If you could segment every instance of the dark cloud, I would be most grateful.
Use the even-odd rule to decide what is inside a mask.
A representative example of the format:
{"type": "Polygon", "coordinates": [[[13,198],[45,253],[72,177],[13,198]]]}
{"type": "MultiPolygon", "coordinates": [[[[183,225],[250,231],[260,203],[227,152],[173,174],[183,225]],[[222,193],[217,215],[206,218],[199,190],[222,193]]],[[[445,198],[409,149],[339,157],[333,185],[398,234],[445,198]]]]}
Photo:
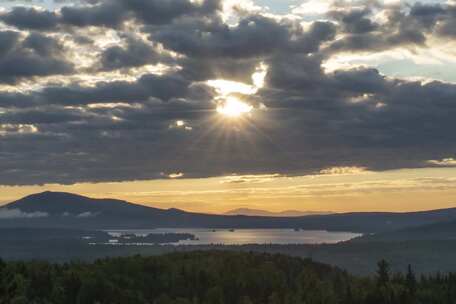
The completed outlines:
{"type": "Polygon", "coordinates": [[[410,10],[409,17],[417,21],[419,24],[427,29],[433,28],[438,20],[446,15],[446,9],[451,10],[451,7],[445,8],[438,4],[425,4],[417,3],[412,6],[410,10]]]}
{"type": "Polygon", "coordinates": [[[126,47],[114,46],[107,48],[100,56],[100,69],[106,71],[132,67],[137,67],[149,64],[155,64],[167,59],[165,55],[160,55],[159,52],[150,45],[138,39],[131,37],[126,37],[126,47]]]}
{"type": "Polygon", "coordinates": [[[221,9],[222,0],[205,0],[200,2],[185,0],[170,0],[166,1],[156,0],[121,0],[122,3],[126,10],[131,11],[142,23],[152,25],[166,24],[176,18],[186,15],[206,16],[214,13],[221,9]]]}
{"type": "Polygon", "coordinates": [[[48,107],[42,107],[22,109],[17,109],[7,112],[0,116],[0,124],[14,124],[12,125],[25,124],[31,125],[38,124],[54,124],[74,122],[80,121],[85,119],[91,115],[74,109],[64,109],[60,107],[48,107]]]}
{"type": "Polygon", "coordinates": [[[44,57],[51,57],[53,56],[58,57],[63,57],[64,52],[63,48],[55,39],[33,32],[24,39],[22,43],[22,47],[29,49],[36,53],[38,55],[44,57]]]}
{"type": "Polygon", "coordinates": [[[371,2],[366,2],[366,6],[363,8],[350,9],[337,7],[337,9],[329,12],[328,16],[339,22],[341,26],[339,30],[345,33],[344,37],[334,42],[331,47],[335,51],[366,51],[366,52],[387,50],[398,47],[424,47],[427,40],[427,35],[433,35],[438,36],[451,35],[451,26],[454,21],[455,14],[452,13],[456,10],[451,5],[443,6],[439,4],[429,4],[415,3],[406,10],[398,6],[379,6],[377,2],[373,7],[371,2]],[[387,20],[380,24],[373,21],[373,12],[381,9],[387,20]]]}
{"type": "Polygon", "coordinates": [[[69,7],[63,7],[60,12],[61,14],[60,22],[64,24],[80,27],[93,26],[101,26],[117,28],[127,19],[128,15],[120,1],[105,1],[91,6],[75,7],[67,6],[69,7]]]}
{"type": "Polygon", "coordinates": [[[236,81],[240,81],[245,83],[249,83],[252,81],[251,77],[258,65],[258,58],[245,58],[241,59],[225,58],[222,61],[217,58],[197,58],[187,57],[177,62],[183,67],[181,73],[186,78],[195,81],[204,81],[210,79],[223,79],[236,81]]]}
{"type": "Polygon", "coordinates": [[[85,5],[64,6],[57,12],[53,12],[24,7],[15,7],[10,11],[1,15],[0,20],[9,25],[14,26],[20,29],[35,30],[56,30],[57,26],[64,25],[78,27],[98,26],[112,28],[120,28],[127,19],[136,19],[140,24],[155,25],[166,24],[176,18],[183,16],[204,16],[216,13],[221,9],[221,0],[206,0],[199,2],[187,0],[170,0],[166,1],[156,0],[106,0],[104,1],[87,1],[80,3],[85,5]]]}
{"type": "Polygon", "coordinates": [[[152,30],[150,39],[160,42],[167,48],[190,57],[202,57],[206,58],[210,57],[215,58],[220,57],[235,58],[256,57],[268,55],[286,45],[289,39],[289,32],[286,26],[283,26],[272,19],[260,16],[251,16],[241,20],[237,26],[231,27],[224,23],[219,18],[215,19],[207,20],[192,19],[170,25],[157,31],[152,30]]]}
{"type": "Polygon", "coordinates": [[[49,30],[54,29],[57,25],[59,21],[58,16],[54,12],[38,10],[34,8],[21,7],[17,7],[7,13],[0,15],[0,20],[9,25],[14,26],[20,29],[31,30],[49,30]]]}
{"type": "Polygon", "coordinates": [[[207,20],[187,19],[156,30],[155,28],[150,29],[150,39],[161,43],[167,48],[188,57],[187,63],[197,60],[200,64],[205,61],[219,67],[226,63],[230,63],[230,66],[236,67],[236,61],[241,62],[251,59],[261,59],[284,53],[309,53],[318,51],[322,43],[334,38],[337,29],[331,22],[314,22],[306,31],[299,23],[286,20],[280,21],[259,15],[252,15],[241,19],[236,26],[230,26],[226,24],[219,18],[214,18],[207,20]]]}
{"type": "Polygon", "coordinates": [[[189,82],[177,75],[170,75],[160,76],[149,74],[143,76],[133,83],[124,81],[109,82],[103,83],[98,83],[96,87],[89,87],[89,88],[77,86],[69,87],[50,87],[43,90],[39,95],[43,103],[50,103],[72,105],[78,105],[92,103],[97,103],[121,101],[126,102],[134,102],[143,101],[153,97],[163,100],[184,96],[188,90],[189,82]]]}
{"type": "MultiPolygon", "coordinates": [[[[271,109],[277,109],[277,113],[287,117],[287,126],[273,132],[283,132],[282,136],[274,137],[281,147],[288,147],[287,151],[293,151],[296,160],[307,162],[306,166],[317,166],[327,162],[337,165],[361,165],[381,170],[399,167],[416,167],[423,166],[423,160],[439,155],[453,153],[447,149],[456,138],[451,129],[451,116],[455,114],[454,107],[449,106],[456,96],[456,86],[437,82],[426,84],[386,79],[373,69],[357,69],[319,76],[318,86],[309,85],[308,75],[295,73],[288,75],[282,71],[280,75],[281,82],[275,82],[274,91],[263,93],[262,101],[271,109]],[[302,86],[281,86],[287,83],[283,78],[289,76],[296,83],[300,83],[297,78],[302,77],[302,86]]],[[[276,79],[271,74],[270,79],[276,79]]]]}
{"type": "Polygon", "coordinates": [[[0,48],[0,82],[13,84],[20,79],[35,76],[45,76],[70,73],[73,69],[73,65],[65,59],[61,47],[58,42],[51,38],[35,33],[29,34],[24,40],[19,33],[8,31],[0,31],[0,41],[4,42],[0,48]]]}
{"type": "Polygon", "coordinates": [[[13,49],[17,42],[19,38],[19,33],[11,31],[1,31],[0,34],[0,56],[4,56],[13,49]]]}
{"type": "Polygon", "coordinates": [[[427,48],[431,34],[447,42],[452,39],[455,10],[452,6],[417,4],[400,9],[371,2],[353,8],[349,5],[335,7],[328,15],[329,20],[304,23],[298,20],[268,16],[245,11],[236,24],[228,24],[220,13],[221,2],[213,0],[199,1],[117,0],[112,1],[94,1],[87,5],[67,6],[56,12],[39,11],[35,9],[15,8],[0,16],[4,23],[23,31],[0,31],[0,83],[14,85],[0,91],[0,184],[24,184],[92,182],[160,178],[167,172],[184,172],[186,177],[201,177],[228,174],[272,173],[299,174],[318,172],[323,168],[338,166],[361,166],[376,170],[428,166],[427,160],[453,157],[456,146],[454,128],[456,84],[433,81],[423,82],[386,77],[373,67],[346,68],[326,73],[322,64],[340,51],[373,53],[396,48],[427,48]],[[211,79],[223,79],[252,84],[252,75],[261,64],[269,67],[264,86],[251,96],[237,95],[255,105],[255,112],[238,120],[226,120],[216,113],[217,92],[205,82],[211,79]],[[161,63],[167,67],[159,73],[153,73],[140,66],[161,63]],[[68,62],[70,52],[73,58],[87,57],[94,60],[81,69],[79,60],[68,62]],[[22,79],[37,80],[35,87],[24,86],[22,79]],[[61,79],[49,81],[39,77],[62,74],[61,79]],[[384,21],[374,17],[380,10],[385,17],[384,21]]]}
{"type": "Polygon", "coordinates": [[[0,107],[24,107],[50,105],[55,105],[72,106],[85,105],[93,103],[102,103],[125,102],[129,103],[144,102],[151,98],[155,98],[165,101],[175,98],[185,97],[189,91],[190,82],[178,75],[166,75],[162,76],[150,74],[142,75],[136,82],[119,81],[107,82],[100,82],[92,87],[86,87],[75,84],[66,86],[49,86],[39,91],[32,91],[28,93],[8,93],[0,95],[0,107]]]}
{"type": "Polygon", "coordinates": [[[445,16],[447,17],[442,20],[441,19],[439,23],[437,26],[437,31],[440,35],[453,38],[456,37],[456,6],[450,6],[446,8],[445,9],[445,16]]]}
{"type": "Polygon", "coordinates": [[[339,10],[331,11],[327,14],[335,20],[341,23],[343,31],[350,33],[357,34],[361,34],[371,32],[377,30],[379,27],[379,25],[372,21],[370,18],[371,11],[366,8],[362,9],[355,9],[347,11],[341,11],[339,10]]]}

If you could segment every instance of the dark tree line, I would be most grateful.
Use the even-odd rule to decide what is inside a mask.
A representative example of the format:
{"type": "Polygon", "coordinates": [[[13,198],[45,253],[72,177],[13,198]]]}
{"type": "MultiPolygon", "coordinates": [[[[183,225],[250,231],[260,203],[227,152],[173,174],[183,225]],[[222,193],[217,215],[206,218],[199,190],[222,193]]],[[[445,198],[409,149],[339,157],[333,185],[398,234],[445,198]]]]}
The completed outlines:
{"type": "Polygon", "coordinates": [[[0,260],[0,303],[48,304],[46,303],[79,304],[85,303],[134,304],[146,303],[155,304],[275,304],[367,304],[456,303],[456,275],[452,274],[416,277],[410,266],[405,274],[392,274],[386,261],[379,261],[377,275],[370,277],[355,277],[336,268],[306,260],[280,255],[215,251],[201,252],[176,253],[154,257],[143,257],[115,258],[99,260],[94,263],[80,263],[52,264],[45,262],[4,262],[0,260]]]}

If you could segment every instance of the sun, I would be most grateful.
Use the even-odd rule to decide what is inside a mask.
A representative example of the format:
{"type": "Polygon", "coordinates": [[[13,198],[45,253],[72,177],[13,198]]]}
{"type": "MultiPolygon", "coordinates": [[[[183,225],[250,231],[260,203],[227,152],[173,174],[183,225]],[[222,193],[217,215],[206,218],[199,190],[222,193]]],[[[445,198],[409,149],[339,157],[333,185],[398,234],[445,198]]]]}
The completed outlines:
{"type": "Polygon", "coordinates": [[[250,105],[242,101],[237,98],[231,96],[225,99],[217,108],[217,112],[220,114],[229,118],[237,118],[250,113],[252,111],[253,107],[250,105]]]}

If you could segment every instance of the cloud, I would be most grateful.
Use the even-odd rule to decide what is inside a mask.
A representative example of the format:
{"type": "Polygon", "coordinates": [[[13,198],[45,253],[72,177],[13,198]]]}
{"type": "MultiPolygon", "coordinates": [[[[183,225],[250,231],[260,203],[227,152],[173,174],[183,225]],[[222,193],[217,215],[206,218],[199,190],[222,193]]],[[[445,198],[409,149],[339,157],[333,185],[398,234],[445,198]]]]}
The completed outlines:
{"type": "Polygon", "coordinates": [[[43,10],[39,10],[33,7],[17,7],[9,12],[0,15],[0,20],[9,25],[17,27],[18,29],[27,30],[47,30],[54,29],[57,25],[59,21],[56,13],[54,12],[43,10]]]}
{"type": "Polygon", "coordinates": [[[432,165],[440,166],[445,167],[452,167],[456,166],[456,159],[452,158],[443,158],[445,159],[437,160],[429,160],[428,163],[432,165]]]}
{"type": "MultiPolygon", "coordinates": [[[[96,103],[111,103],[126,102],[133,103],[140,102],[144,103],[153,98],[159,99],[167,101],[173,98],[184,97],[191,91],[189,87],[192,83],[177,74],[160,75],[152,74],[145,74],[134,81],[119,81],[105,82],[101,81],[91,86],[82,86],[78,84],[64,86],[50,85],[40,90],[13,93],[7,92],[0,94],[0,101],[3,107],[24,107],[31,108],[39,106],[59,105],[68,106],[86,105],[96,103]]],[[[68,112],[72,110],[67,108],[68,112]]]]}
{"type": "Polygon", "coordinates": [[[0,124],[0,136],[5,136],[17,134],[30,134],[37,133],[39,129],[35,126],[31,124],[0,124]]]}
{"type": "Polygon", "coordinates": [[[60,19],[60,23],[77,27],[97,26],[118,28],[127,18],[127,13],[122,5],[121,1],[103,1],[94,5],[88,5],[80,7],[78,6],[65,6],[60,11],[61,16],[60,19]]]}
{"type": "Polygon", "coordinates": [[[184,177],[184,173],[180,172],[178,173],[174,173],[168,174],[168,177],[171,179],[175,179],[184,177]]]}
{"type": "Polygon", "coordinates": [[[236,27],[228,27],[219,19],[211,20],[208,24],[195,19],[189,21],[185,20],[182,23],[172,24],[165,28],[151,34],[151,38],[161,42],[165,47],[174,51],[180,53],[193,57],[238,58],[246,58],[268,54],[278,47],[283,46],[287,41],[288,32],[286,27],[279,24],[272,19],[260,16],[250,16],[250,17],[242,19],[236,27]]]}
{"type": "Polygon", "coordinates": [[[292,10],[293,14],[294,14],[311,17],[320,16],[324,15],[326,13],[330,10],[331,6],[331,1],[323,0],[307,0],[292,10]]]}
{"type": "Polygon", "coordinates": [[[164,178],[163,172],[185,172],[186,178],[237,174],[232,183],[267,181],[271,173],[289,176],[315,173],[344,174],[356,172],[360,167],[370,171],[404,168],[445,165],[443,159],[452,154],[456,146],[454,127],[456,84],[431,80],[419,81],[384,75],[372,64],[325,70],[322,66],[336,56],[356,53],[361,56],[391,51],[433,50],[436,43],[455,44],[451,29],[455,10],[453,5],[418,4],[402,6],[366,1],[344,2],[313,8],[321,16],[317,19],[300,15],[276,15],[261,9],[232,10],[228,19],[220,1],[103,0],[84,4],[61,5],[54,10],[18,7],[0,13],[0,169],[0,184],[28,184],[118,181],[164,178]],[[223,93],[210,80],[226,85],[238,86],[235,97],[252,106],[251,115],[229,122],[216,114],[217,100],[223,93]],[[266,67],[262,86],[255,86],[252,76],[260,66],[266,67]],[[241,90],[239,83],[252,91],[241,90]],[[265,178],[248,178],[260,174],[265,178]]]}
{"type": "Polygon", "coordinates": [[[220,183],[225,184],[258,184],[270,182],[282,177],[284,177],[282,175],[278,174],[266,174],[262,175],[239,175],[241,176],[234,175],[225,177],[224,180],[220,183]]]}
{"type": "Polygon", "coordinates": [[[158,63],[161,59],[159,54],[153,47],[138,39],[127,37],[126,47],[117,46],[112,46],[103,51],[100,55],[100,60],[101,70],[114,70],[123,68],[136,67],[142,66],[148,64],[158,63]]]}
{"type": "Polygon", "coordinates": [[[100,214],[97,212],[94,213],[94,212],[86,211],[88,212],[84,212],[77,214],[72,214],[68,212],[64,212],[60,215],[63,217],[73,217],[82,219],[86,218],[90,218],[98,216],[100,214]]]}
{"type": "Polygon", "coordinates": [[[262,202],[269,200],[280,202],[287,198],[302,199],[357,197],[361,195],[394,193],[403,193],[407,194],[434,191],[453,191],[456,184],[456,178],[443,178],[439,177],[417,178],[394,175],[385,180],[381,175],[377,176],[373,173],[368,178],[358,177],[351,181],[343,181],[322,175],[317,179],[313,176],[295,177],[278,177],[266,185],[259,183],[231,183],[229,187],[180,190],[160,190],[144,192],[133,192],[121,193],[127,197],[136,197],[146,201],[152,197],[161,202],[176,202],[187,203],[190,197],[204,205],[210,197],[218,201],[249,201],[254,197],[256,201],[262,202]],[[287,179],[287,183],[282,183],[283,179],[287,179]]]}
{"type": "Polygon", "coordinates": [[[176,18],[186,15],[197,16],[204,16],[211,15],[222,8],[222,1],[218,0],[205,0],[201,1],[179,0],[169,0],[165,2],[158,0],[149,0],[145,1],[141,0],[121,0],[122,3],[126,9],[134,14],[136,18],[145,24],[151,25],[166,24],[172,21],[176,18]]]}
{"type": "Polygon", "coordinates": [[[76,215],[77,218],[88,218],[95,217],[99,214],[97,213],[89,212],[88,210],[88,212],[84,212],[76,215]]]}
{"type": "Polygon", "coordinates": [[[67,74],[73,71],[73,67],[72,63],[66,61],[63,50],[60,44],[54,39],[38,33],[30,33],[24,39],[19,32],[11,31],[0,31],[0,42],[2,46],[0,48],[0,83],[13,84],[22,79],[37,76],[45,76],[63,74],[67,74]]]}
{"type": "Polygon", "coordinates": [[[325,175],[350,175],[365,174],[370,172],[364,167],[357,167],[351,166],[353,167],[333,167],[324,169],[320,171],[320,174],[325,175]]]}
{"type": "Polygon", "coordinates": [[[21,219],[28,218],[26,219],[35,218],[40,218],[47,217],[50,215],[46,212],[42,212],[38,211],[29,213],[25,212],[23,212],[19,209],[0,208],[0,220],[3,219],[21,219]]]}
{"type": "Polygon", "coordinates": [[[366,1],[367,2],[359,2],[360,6],[356,6],[353,8],[349,6],[335,6],[334,9],[327,12],[327,16],[340,23],[341,38],[333,42],[329,49],[333,52],[349,51],[354,52],[363,52],[382,51],[401,47],[408,48],[425,47],[429,37],[435,37],[452,36],[451,26],[453,22],[455,14],[455,7],[451,5],[415,3],[406,9],[397,4],[389,4],[379,5],[379,3],[366,1]]]}
{"type": "Polygon", "coordinates": [[[121,28],[126,21],[134,19],[143,24],[152,25],[166,24],[177,18],[187,15],[196,16],[203,16],[217,12],[223,7],[220,0],[206,0],[200,1],[182,0],[169,0],[165,2],[158,0],[106,0],[92,3],[80,3],[79,5],[65,6],[56,11],[51,11],[39,10],[33,7],[15,7],[10,11],[0,15],[0,20],[7,24],[21,29],[34,30],[56,30],[61,26],[83,27],[96,26],[110,28],[121,28]]]}

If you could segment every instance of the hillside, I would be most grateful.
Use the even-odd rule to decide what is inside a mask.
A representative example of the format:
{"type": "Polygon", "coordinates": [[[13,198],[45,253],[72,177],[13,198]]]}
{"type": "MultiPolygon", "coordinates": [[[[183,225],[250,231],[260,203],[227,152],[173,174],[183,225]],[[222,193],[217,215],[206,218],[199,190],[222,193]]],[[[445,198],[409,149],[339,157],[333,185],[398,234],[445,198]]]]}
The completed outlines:
{"type": "Polygon", "coordinates": [[[456,221],[449,221],[447,222],[442,222],[436,223],[415,227],[407,228],[389,232],[384,232],[376,234],[370,234],[359,237],[352,240],[349,242],[376,242],[404,241],[421,240],[426,241],[449,240],[456,240],[456,221]]]}
{"type": "Polygon", "coordinates": [[[62,304],[85,303],[116,304],[216,304],[228,303],[235,304],[275,304],[322,303],[328,304],[353,303],[366,304],[379,303],[402,304],[415,303],[440,304],[453,303],[456,295],[456,280],[454,275],[416,278],[412,269],[406,275],[392,277],[387,261],[378,264],[378,276],[369,278],[354,277],[336,268],[306,260],[280,255],[213,251],[203,252],[176,253],[155,257],[144,257],[140,256],[100,260],[92,264],[78,263],[52,265],[44,262],[0,262],[0,303],[49,303],[62,304]]]}
{"type": "Polygon", "coordinates": [[[0,208],[0,227],[57,227],[77,229],[140,229],[163,228],[286,228],[293,229],[346,231],[367,233],[389,231],[456,219],[456,208],[450,209],[403,213],[369,212],[321,215],[313,215],[298,217],[273,217],[216,215],[192,213],[176,209],[165,210],[134,204],[124,201],[109,199],[94,199],[69,193],[51,192],[44,192],[31,195],[0,208]]]}
{"type": "Polygon", "coordinates": [[[81,218],[93,216],[94,217],[99,214],[108,215],[118,215],[122,213],[126,216],[140,216],[143,212],[160,214],[165,210],[133,204],[125,201],[112,199],[95,199],[75,194],[60,192],[53,192],[47,191],[41,193],[30,195],[2,207],[9,209],[18,209],[24,213],[29,214],[33,214],[39,212],[46,213],[50,216],[79,217],[81,218]]]}

